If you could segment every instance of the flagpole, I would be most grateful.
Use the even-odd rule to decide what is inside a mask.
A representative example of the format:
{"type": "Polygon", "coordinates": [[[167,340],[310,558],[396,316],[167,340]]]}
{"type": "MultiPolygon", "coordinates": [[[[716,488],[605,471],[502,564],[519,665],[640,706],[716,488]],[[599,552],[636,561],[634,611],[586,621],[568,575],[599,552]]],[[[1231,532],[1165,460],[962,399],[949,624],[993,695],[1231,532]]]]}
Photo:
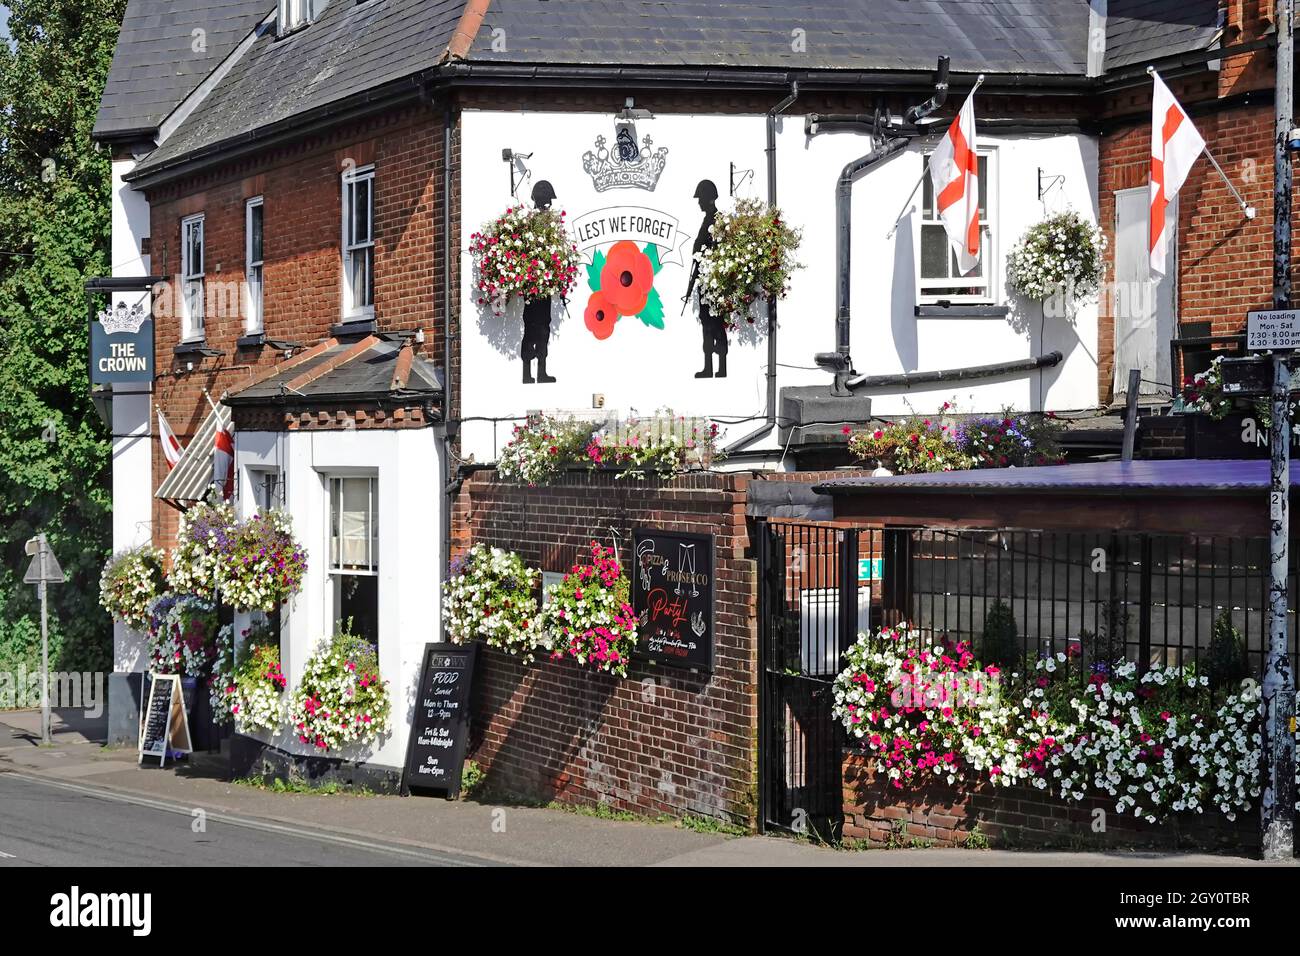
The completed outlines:
{"type": "MultiPolygon", "coordinates": [[[[1203,145],[1203,152],[1230,191],[1242,210],[1244,216],[1248,219],[1256,219],[1257,212],[1256,208],[1248,204],[1235,186],[1227,176],[1217,160],[1210,151],[1207,146],[1203,145]]],[[[1146,72],[1153,77],[1160,76],[1153,66],[1148,66],[1146,72]]]]}
{"type": "MultiPolygon", "coordinates": [[[[891,228],[886,235],[886,239],[892,239],[902,221],[910,211],[910,206],[916,193],[923,183],[928,171],[923,164],[923,171],[904,203],[900,212],[891,228]]],[[[985,80],[985,74],[979,74],[968,95],[967,100],[974,95],[985,80]]],[[[962,103],[964,109],[965,101],[962,103]]]]}

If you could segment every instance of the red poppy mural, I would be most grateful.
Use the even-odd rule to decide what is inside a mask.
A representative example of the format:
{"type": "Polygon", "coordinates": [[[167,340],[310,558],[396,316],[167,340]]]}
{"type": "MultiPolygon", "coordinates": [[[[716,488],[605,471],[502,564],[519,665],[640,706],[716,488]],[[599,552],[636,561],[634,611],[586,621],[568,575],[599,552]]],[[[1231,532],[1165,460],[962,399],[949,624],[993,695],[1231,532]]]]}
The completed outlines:
{"type": "Polygon", "coordinates": [[[607,254],[598,251],[587,269],[589,286],[592,291],[584,316],[586,326],[598,340],[604,340],[612,336],[617,319],[626,316],[636,316],[648,327],[664,329],[662,301],[658,292],[653,286],[654,278],[661,268],[657,244],[647,244],[643,250],[634,241],[624,240],[614,244],[607,254]]]}
{"type": "Polygon", "coordinates": [[[613,332],[615,323],[619,315],[617,311],[602,292],[597,290],[590,297],[584,316],[586,326],[598,340],[607,339],[613,332]]]}
{"type": "Polygon", "coordinates": [[[600,287],[603,294],[621,315],[637,315],[645,308],[653,285],[654,270],[649,258],[634,242],[625,240],[616,243],[610,250],[600,273],[600,287]]]}

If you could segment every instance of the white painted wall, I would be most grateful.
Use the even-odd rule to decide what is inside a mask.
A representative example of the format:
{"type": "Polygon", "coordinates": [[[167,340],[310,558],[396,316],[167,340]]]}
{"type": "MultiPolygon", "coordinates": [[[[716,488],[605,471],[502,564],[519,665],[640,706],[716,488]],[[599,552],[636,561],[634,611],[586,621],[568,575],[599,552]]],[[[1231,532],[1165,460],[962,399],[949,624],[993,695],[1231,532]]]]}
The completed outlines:
{"type": "MultiPolygon", "coordinates": [[[[112,407],[113,552],[149,543],[152,537],[152,497],[153,485],[151,467],[152,438],[150,388],[146,383],[115,385],[112,407]]],[[[149,236],[149,206],[143,195],[130,189],[122,178],[136,165],[132,159],[116,159],[112,164],[112,276],[133,277],[149,275],[149,257],[140,254],[141,240],[149,236]]],[[[129,628],[120,622],[114,622],[114,670],[118,672],[141,671],[147,666],[146,636],[129,628]]]]}
{"type": "MultiPolygon", "coordinates": [[[[306,432],[236,432],[236,458],[240,514],[252,513],[254,473],[259,469],[279,470],[285,485],[285,509],[293,518],[294,533],[308,552],[308,568],[301,591],[288,605],[282,619],[282,667],[289,680],[289,694],[299,685],[308,657],[334,631],[327,566],[328,503],[326,483],[327,475],[366,474],[377,476],[379,491],[379,590],[380,668],[393,699],[392,732],[377,745],[329,755],[400,768],[404,759],[423,645],[440,637],[439,581],[442,564],[441,483],[437,477],[445,473],[441,456],[440,429],[418,429],[306,432]]],[[[288,732],[272,736],[257,733],[256,737],[292,753],[316,753],[288,732]]],[[[247,626],[246,615],[236,619],[237,632],[247,626]]]]}
{"type": "MultiPolygon", "coordinates": [[[[581,160],[599,135],[612,145],[616,121],[607,114],[468,111],[463,115],[462,394],[464,417],[513,418],[534,410],[590,411],[594,392],[604,394],[606,410],[648,413],[666,404],[680,414],[736,419],[761,418],[765,411],[766,340],[762,334],[732,338],[728,379],[695,380],[703,359],[694,307],[679,315],[689,269],[689,249],[703,216],[692,197],[697,181],[709,178],[720,188],[720,208],[727,208],[729,164],[736,164],[740,195],[766,198],[764,116],[664,115],[636,122],[637,136],[669,149],[665,167],[654,191],[619,187],[598,193],[581,160]],[[503,147],[534,155],[521,163],[528,176],[516,192],[526,202],[537,179],[551,182],[570,221],[609,205],[648,207],[677,219],[685,242],[684,265],[666,265],[654,281],[665,303],[665,329],[656,330],[624,317],[610,338],[598,342],[585,327],[582,312],[590,293],[583,275],[568,310],[553,317],[550,370],[557,383],[523,385],[518,351],[523,327],[517,300],[500,319],[478,305],[467,237],[511,204],[509,169],[500,157],[503,147]]],[[[1081,306],[1071,320],[1043,318],[1039,304],[1010,300],[1003,289],[999,301],[1012,307],[1010,318],[917,318],[914,264],[919,248],[918,211],[906,216],[893,239],[885,238],[921,173],[924,144],[919,143],[859,178],[853,193],[852,356],[859,373],[942,369],[1013,360],[1060,349],[1066,357],[1062,365],[1038,374],[922,393],[873,395],[877,415],[932,411],[949,399],[967,411],[1088,408],[1096,406],[1096,304],[1081,306]]],[[[789,114],[778,121],[778,200],[788,220],[804,230],[790,296],[780,304],[778,386],[827,384],[830,376],[813,368],[813,353],[834,349],[835,283],[835,184],[842,167],[868,150],[866,137],[846,132],[805,137],[803,116],[789,114]]],[[[1071,206],[1096,222],[1097,149],[1095,140],[1081,136],[980,136],[980,145],[994,147],[998,218],[994,240],[997,272],[1002,274],[1005,255],[1022,233],[1046,214],[1071,206]],[[1040,203],[1037,191],[1037,169],[1065,179],[1040,203]]],[[[480,461],[492,461],[511,434],[511,423],[465,422],[464,447],[480,461]]],[[[749,433],[759,422],[745,421],[724,427],[724,442],[749,433]]],[[[756,447],[775,448],[775,435],[756,447]]]]}

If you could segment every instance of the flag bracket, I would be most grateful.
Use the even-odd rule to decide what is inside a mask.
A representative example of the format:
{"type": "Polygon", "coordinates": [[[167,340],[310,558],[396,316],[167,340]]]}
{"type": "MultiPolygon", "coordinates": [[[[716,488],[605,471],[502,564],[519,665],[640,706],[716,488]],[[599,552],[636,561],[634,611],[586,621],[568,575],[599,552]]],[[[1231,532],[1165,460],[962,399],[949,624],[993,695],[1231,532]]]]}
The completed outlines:
{"type": "Polygon", "coordinates": [[[1042,167],[1038,167],[1037,171],[1038,193],[1037,200],[1042,201],[1051,190],[1063,184],[1065,178],[1064,174],[1059,174],[1045,175],[1045,171],[1042,167]]]}
{"type": "MultiPolygon", "coordinates": [[[[1255,219],[1257,215],[1256,207],[1248,204],[1237,188],[1226,174],[1215,157],[1203,142],[1202,151],[1226,186],[1241,209],[1244,217],[1249,220],[1255,219]]],[[[1154,79],[1159,76],[1155,68],[1149,65],[1146,69],[1146,73],[1154,79]]]]}

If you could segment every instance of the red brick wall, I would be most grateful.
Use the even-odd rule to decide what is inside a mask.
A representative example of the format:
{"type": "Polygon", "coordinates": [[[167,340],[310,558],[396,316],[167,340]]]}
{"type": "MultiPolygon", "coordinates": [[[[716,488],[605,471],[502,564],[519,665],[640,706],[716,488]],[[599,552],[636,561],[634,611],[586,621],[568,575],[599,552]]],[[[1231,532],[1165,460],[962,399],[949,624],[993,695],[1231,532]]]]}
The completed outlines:
{"type": "Polygon", "coordinates": [[[542,570],[567,570],[595,538],[607,544],[616,530],[625,561],[634,525],[716,535],[715,599],[715,671],[712,676],[639,663],[629,667],[627,679],[589,672],[572,662],[541,659],[528,668],[489,648],[482,658],[471,756],[485,768],[490,786],[517,795],[589,806],[603,804],[644,815],[698,815],[751,826],[755,815],[757,707],[756,579],[744,514],[746,476],[699,474],[669,482],[616,480],[612,474],[576,474],[558,485],[531,489],[479,475],[466,482],[456,504],[454,551],[459,554],[479,542],[513,549],[542,570]]]}
{"type": "Polygon", "coordinates": [[[876,777],[873,760],[856,751],[846,751],[843,763],[844,840],[863,840],[876,845],[913,844],[913,840],[938,846],[967,846],[975,829],[994,846],[1021,847],[1066,846],[1101,850],[1143,846],[1186,849],[1197,848],[1249,851],[1259,848],[1258,817],[1253,812],[1230,822],[1216,812],[1180,818],[1162,825],[1146,824],[1114,811],[1112,802],[1095,798],[1072,804],[1052,798],[1044,792],[1028,786],[1001,787],[986,783],[957,787],[939,783],[896,790],[888,781],[876,777]],[[1095,832],[1096,810],[1104,810],[1104,832],[1095,832]]]}
{"type": "MultiPolygon", "coordinates": [[[[1221,70],[1166,81],[1179,101],[1192,108],[1192,118],[1210,150],[1246,200],[1258,210],[1256,219],[1247,220],[1219,175],[1204,158],[1195,164],[1179,195],[1178,252],[1175,311],[1180,323],[1209,322],[1212,334],[1235,334],[1244,331],[1246,311],[1271,305],[1273,205],[1273,108],[1270,100],[1198,114],[1194,105],[1273,87],[1274,51],[1264,49],[1222,60],[1221,70]]],[[[1102,97],[1098,111],[1116,125],[1100,138],[1099,150],[1099,213],[1101,226],[1114,250],[1115,190],[1147,186],[1149,173],[1151,84],[1146,81],[1102,97]]],[[[1260,0],[1235,0],[1227,4],[1228,24],[1224,45],[1250,42],[1263,36],[1269,22],[1260,15],[1272,6],[1260,0]]],[[[1098,369],[1099,400],[1103,403],[1113,400],[1114,326],[1113,301],[1104,297],[1099,318],[1098,369]]],[[[1108,280],[1113,280],[1113,251],[1108,256],[1108,280]]],[[[1300,213],[1299,195],[1292,214],[1300,213]]]]}
{"type": "MultiPolygon", "coordinates": [[[[420,107],[346,127],[150,191],[152,265],[156,274],[174,276],[180,271],[181,218],[201,211],[205,217],[205,268],[208,283],[243,281],[245,266],[245,199],[261,195],[264,201],[264,330],[268,337],[313,345],[341,320],[340,177],[346,163],[375,166],[375,315],[378,331],[423,329],[427,338],[419,353],[441,366],[444,335],[441,196],[443,168],[442,111],[420,107]]],[[[173,310],[157,308],[156,341],[159,376],[154,397],[183,443],[189,440],[211,410],[203,391],[215,398],[249,380],[257,370],[280,361],[283,355],[268,348],[237,348],[244,329],[242,314],[214,315],[211,304],[205,326],[205,344],[225,353],[215,358],[193,357],[194,371],[185,371],[186,356],[173,361],[173,350],[180,339],[180,320],[173,310]]],[[[176,532],[177,512],[163,502],[154,502],[155,544],[169,546],[176,532]]],[[[167,466],[154,448],[154,488],[164,479],[167,466]]]]}

